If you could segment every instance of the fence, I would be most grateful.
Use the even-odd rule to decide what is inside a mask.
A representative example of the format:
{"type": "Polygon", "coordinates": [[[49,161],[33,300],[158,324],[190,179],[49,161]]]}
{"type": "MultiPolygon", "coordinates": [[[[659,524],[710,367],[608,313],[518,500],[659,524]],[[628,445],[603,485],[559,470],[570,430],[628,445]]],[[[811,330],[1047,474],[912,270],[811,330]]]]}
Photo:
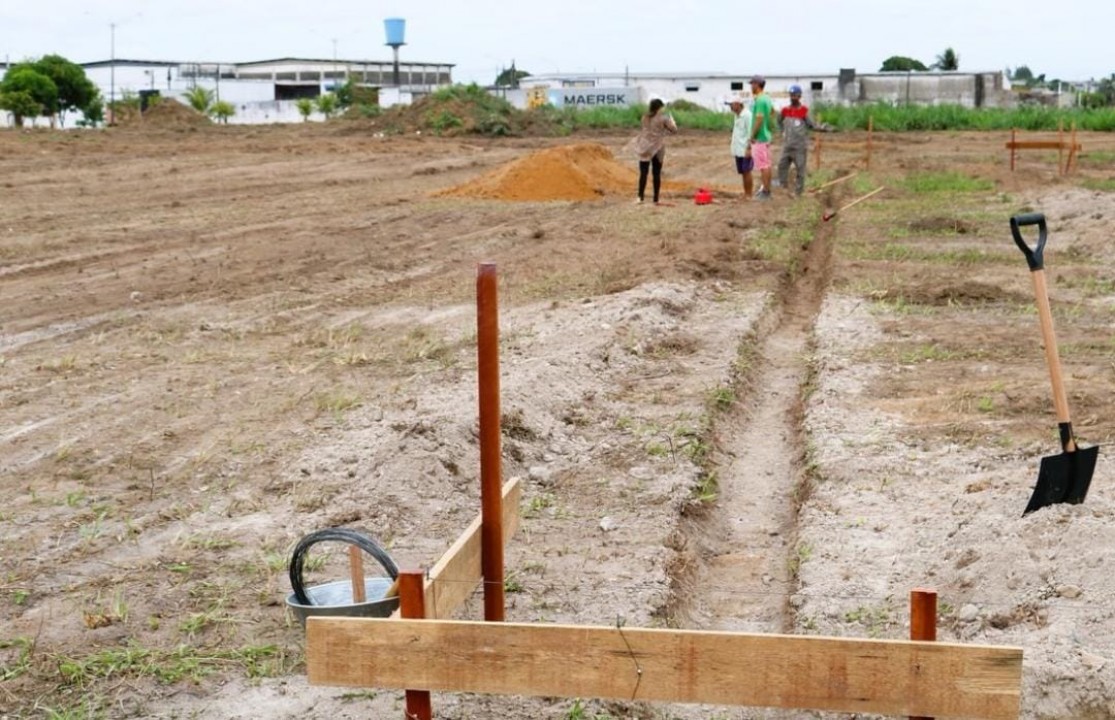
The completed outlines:
{"type": "Polygon", "coordinates": [[[1064,176],[1070,172],[1077,153],[1082,150],[1082,145],[1077,142],[1076,127],[1075,121],[1071,124],[1070,138],[1066,141],[1063,121],[1059,121],[1057,140],[1033,140],[1021,141],[1017,140],[1017,129],[1011,129],[1011,140],[1005,145],[1010,152],[1010,168],[1013,173],[1016,168],[1016,153],[1020,150],[1058,150],[1058,174],[1064,176]]]}

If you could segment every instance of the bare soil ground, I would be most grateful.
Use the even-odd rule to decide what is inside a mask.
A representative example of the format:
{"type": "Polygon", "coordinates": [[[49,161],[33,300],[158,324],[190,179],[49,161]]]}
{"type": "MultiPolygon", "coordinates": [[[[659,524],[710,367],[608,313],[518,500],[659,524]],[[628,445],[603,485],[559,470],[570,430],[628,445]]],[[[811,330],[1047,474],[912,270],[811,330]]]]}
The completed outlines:
{"type": "MultiPolygon", "coordinates": [[[[922,585],[941,592],[940,639],[1024,647],[1024,718],[1115,717],[1114,471],[1110,462],[1115,340],[1115,137],[1085,134],[1078,172],[1058,178],[1055,154],[1027,154],[1011,174],[1001,136],[990,134],[878,134],[871,170],[799,200],[740,202],[724,136],[683,132],[670,146],[666,174],[683,187],[720,187],[715,205],[696,206],[672,184],[669,207],[639,206],[606,183],[593,200],[516,202],[439,194],[567,140],[376,136],[352,123],[310,127],[136,127],[105,132],[0,132],[0,711],[5,717],[296,718],[401,717],[401,692],[308,687],[304,677],[302,629],[285,606],[291,546],[309,531],[343,524],[375,535],[402,566],[430,566],[478,511],[474,280],[477,261],[499,263],[505,475],[526,479],[522,528],[507,550],[509,620],[902,638],[908,633],[907,593],[922,585]],[[1010,240],[1007,218],[1028,209],[1050,217],[1047,269],[1073,418],[1085,444],[1104,444],[1088,501],[1021,516],[1042,458],[1059,450],[1026,262],[1010,240]],[[820,215],[882,184],[886,191],[824,223],[820,215]]],[[[440,718],[805,717],[812,713],[435,694],[440,718]]],[[[309,582],[346,577],[344,547],[315,556],[309,582]]],[[[812,185],[856,171],[857,154],[830,150],[812,185]]],[[[588,138],[623,157],[626,133],[588,138]]],[[[476,598],[462,616],[480,617],[476,598]]]]}

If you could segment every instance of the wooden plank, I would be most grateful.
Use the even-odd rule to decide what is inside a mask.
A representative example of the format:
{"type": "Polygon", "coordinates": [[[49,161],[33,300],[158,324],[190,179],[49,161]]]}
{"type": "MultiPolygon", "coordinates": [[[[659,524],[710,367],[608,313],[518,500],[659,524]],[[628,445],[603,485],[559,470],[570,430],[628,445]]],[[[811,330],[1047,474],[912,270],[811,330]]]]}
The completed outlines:
{"type": "Polygon", "coordinates": [[[1081,150],[1082,146],[1079,144],[1072,145],[1069,143],[1063,143],[1056,141],[1016,141],[1006,143],[1006,149],[1055,149],[1059,150],[1063,148],[1070,149],[1081,150]]]}
{"type": "MultiPolygon", "coordinates": [[[[481,517],[479,513],[468,527],[430,570],[425,583],[425,600],[426,618],[451,618],[458,608],[466,602],[478,586],[482,579],[481,550],[481,517]]],[[[505,483],[502,488],[503,536],[505,544],[513,537],[518,528],[520,516],[519,510],[522,488],[520,479],[516,478],[505,483]]],[[[399,618],[399,610],[390,617],[399,618]]]]}
{"type": "Polygon", "coordinates": [[[1002,719],[1019,717],[1022,649],[937,643],[673,630],[449,621],[311,617],[307,623],[307,668],[311,684],[441,691],[811,709],[841,712],[1002,719]]]}

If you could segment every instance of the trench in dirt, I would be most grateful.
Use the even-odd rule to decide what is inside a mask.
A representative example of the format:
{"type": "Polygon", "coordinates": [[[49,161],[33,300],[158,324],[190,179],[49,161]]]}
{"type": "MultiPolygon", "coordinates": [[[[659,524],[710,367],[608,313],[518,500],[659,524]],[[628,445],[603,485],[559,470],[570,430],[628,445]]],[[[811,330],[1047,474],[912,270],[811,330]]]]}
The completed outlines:
{"type": "Polygon", "coordinates": [[[742,341],[739,357],[743,360],[736,383],[737,407],[717,421],[712,470],[718,474],[717,501],[688,515],[682,522],[683,551],[672,575],[673,593],[670,610],[673,620],[682,627],[745,632],[780,633],[792,631],[791,597],[797,592],[797,512],[808,491],[802,411],[803,390],[810,377],[810,339],[831,275],[834,226],[823,222],[800,258],[799,271],[787,277],[753,333],[742,341]]]}

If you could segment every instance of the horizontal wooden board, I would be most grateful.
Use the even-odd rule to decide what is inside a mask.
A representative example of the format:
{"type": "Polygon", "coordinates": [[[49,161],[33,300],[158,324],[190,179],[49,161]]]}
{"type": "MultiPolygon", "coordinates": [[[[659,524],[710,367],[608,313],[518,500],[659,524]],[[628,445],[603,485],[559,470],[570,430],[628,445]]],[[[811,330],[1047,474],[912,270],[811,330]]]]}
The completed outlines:
{"type": "Polygon", "coordinates": [[[845,712],[999,719],[1019,717],[1022,649],[937,643],[653,629],[498,623],[311,617],[307,624],[307,664],[310,683],[339,686],[631,700],[810,709],[845,712]]]}
{"type": "MultiPolygon", "coordinates": [[[[426,617],[432,619],[451,618],[458,608],[466,602],[482,581],[481,515],[479,513],[467,528],[429,571],[424,585],[426,617]]],[[[503,483],[502,494],[503,540],[506,545],[515,534],[520,523],[521,479],[516,478],[503,483]]],[[[391,617],[399,618],[398,609],[391,617]]]]}
{"type": "Polygon", "coordinates": [[[1053,149],[1076,150],[1082,150],[1082,144],[1073,145],[1069,143],[1063,143],[1056,141],[1016,141],[1006,143],[1006,149],[1053,149]]]}

